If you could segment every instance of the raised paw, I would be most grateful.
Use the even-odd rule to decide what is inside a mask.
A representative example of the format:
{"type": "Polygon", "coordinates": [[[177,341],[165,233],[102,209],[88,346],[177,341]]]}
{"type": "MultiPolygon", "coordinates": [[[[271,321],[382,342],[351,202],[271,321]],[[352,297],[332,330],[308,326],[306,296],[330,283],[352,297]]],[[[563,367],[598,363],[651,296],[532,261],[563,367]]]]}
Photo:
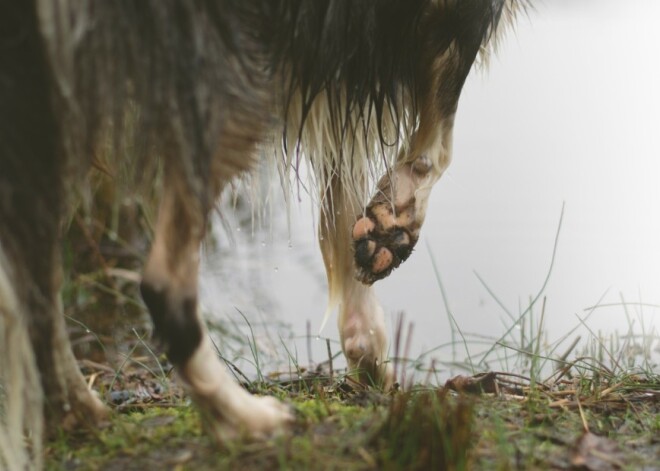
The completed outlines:
{"type": "Polygon", "coordinates": [[[356,268],[356,278],[367,285],[387,276],[404,261],[409,257],[418,239],[425,212],[431,185],[430,173],[431,165],[429,159],[421,157],[411,163],[405,164],[383,177],[379,183],[377,193],[353,226],[352,235],[356,268]]]}
{"type": "Polygon", "coordinates": [[[367,208],[364,216],[357,220],[353,228],[353,237],[357,279],[367,284],[371,284],[378,280],[386,277],[405,260],[409,257],[418,238],[416,228],[409,223],[413,220],[411,215],[414,198],[410,207],[400,208],[393,207],[388,203],[378,203],[367,208]]]}

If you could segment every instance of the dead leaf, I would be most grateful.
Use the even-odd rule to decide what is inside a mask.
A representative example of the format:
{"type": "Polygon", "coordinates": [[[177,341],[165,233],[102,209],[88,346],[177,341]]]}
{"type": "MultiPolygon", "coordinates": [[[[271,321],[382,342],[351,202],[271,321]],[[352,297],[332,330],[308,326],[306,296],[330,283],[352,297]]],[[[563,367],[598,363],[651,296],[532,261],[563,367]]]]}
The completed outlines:
{"type": "Polygon", "coordinates": [[[450,379],[445,384],[445,388],[459,392],[474,393],[480,394],[483,393],[497,393],[497,375],[493,372],[486,373],[470,377],[460,375],[450,379]]]}

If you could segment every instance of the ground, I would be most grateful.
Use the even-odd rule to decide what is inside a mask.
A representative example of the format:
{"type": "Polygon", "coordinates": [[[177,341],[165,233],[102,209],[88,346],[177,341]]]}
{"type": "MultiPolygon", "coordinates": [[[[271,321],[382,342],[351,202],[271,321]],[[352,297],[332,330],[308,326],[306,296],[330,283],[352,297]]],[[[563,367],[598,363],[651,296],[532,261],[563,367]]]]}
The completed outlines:
{"type": "MultiPolygon", "coordinates": [[[[150,323],[137,294],[142,236],[148,229],[135,233],[111,227],[113,219],[132,221],[127,227],[139,227],[149,219],[147,210],[133,211],[133,217],[111,218],[118,210],[111,208],[90,218],[78,216],[73,219],[64,255],[67,278],[63,293],[74,349],[88,382],[114,410],[110,424],[103,428],[60,432],[47,442],[46,470],[260,470],[264,469],[343,470],[483,469],[660,470],[660,378],[657,357],[660,338],[653,328],[634,336],[632,331],[606,339],[592,337],[580,352],[574,343],[562,354],[556,354],[558,345],[545,345],[543,331],[544,302],[538,319],[539,292],[505,336],[493,340],[481,362],[457,359],[454,350],[469,349],[463,334],[456,327],[450,367],[466,374],[447,380],[448,374],[437,374],[436,364],[406,358],[398,348],[394,351],[397,388],[386,392],[354,382],[344,371],[333,370],[332,359],[303,368],[289,353],[286,373],[266,375],[268,366],[250,327],[239,336],[233,326],[210,325],[210,330],[222,335],[224,359],[238,380],[253,393],[273,395],[295,407],[296,421],[288,432],[264,442],[235,441],[217,444],[204,432],[203,421],[178,383],[168,362],[147,339],[150,323]],[[229,345],[242,343],[239,349],[252,355],[258,374],[243,374],[227,355],[229,345]],[[490,371],[486,364],[497,365],[501,372],[490,371]]],[[[407,335],[401,320],[394,342],[398,346],[407,335]]]]}
{"type": "Polygon", "coordinates": [[[46,466],[48,470],[139,470],[150,469],[177,470],[212,470],[313,469],[317,470],[418,469],[570,469],[575,470],[660,469],[660,384],[657,377],[630,376],[606,387],[578,378],[560,380],[555,386],[531,385],[526,379],[493,373],[474,377],[456,377],[442,387],[411,386],[409,391],[379,392],[356,383],[338,373],[331,379],[326,372],[301,372],[301,378],[246,384],[248,388],[259,394],[272,394],[292,404],[298,418],[290,431],[263,443],[240,440],[217,445],[204,433],[202,419],[175,382],[166,376],[154,375],[144,368],[130,367],[119,373],[87,364],[86,371],[101,393],[114,402],[115,414],[106,429],[62,433],[48,444],[46,466]]]}

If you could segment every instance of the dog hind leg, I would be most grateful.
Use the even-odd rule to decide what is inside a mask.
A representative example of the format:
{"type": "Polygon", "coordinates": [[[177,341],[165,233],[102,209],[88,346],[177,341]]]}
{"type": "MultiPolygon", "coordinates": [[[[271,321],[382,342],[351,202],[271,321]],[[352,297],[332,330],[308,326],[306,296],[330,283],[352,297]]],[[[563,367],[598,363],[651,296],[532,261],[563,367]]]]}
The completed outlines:
{"type": "Polygon", "coordinates": [[[144,272],[141,290],[143,298],[148,307],[155,325],[155,334],[164,345],[169,359],[174,364],[200,409],[210,432],[221,442],[242,434],[261,439],[281,429],[292,419],[288,407],[271,397],[260,398],[251,395],[232,379],[216,353],[197,308],[197,298],[199,247],[205,231],[207,216],[198,201],[194,198],[177,171],[166,174],[154,242],[144,272]]]}
{"type": "MultiPolygon", "coordinates": [[[[23,417],[14,421],[13,426],[24,424],[20,431],[10,430],[10,434],[29,432],[34,453],[39,454],[42,422],[37,416],[45,416],[47,429],[51,431],[60,426],[71,427],[80,422],[96,424],[104,419],[108,411],[98,398],[88,389],[71,350],[58,293],[61,285],[60,248],[60,227],[65,197],[63,182],[65,163],[57,122],[52,106],[50,92],[51,80],[41,44],[33,2],[19,2],[0,6],[0,26],[4,47],[0,48],[0,223],[0,248],[2,252],[0,275],[3,279],[0,306],[3,335],[9,342],[0,346],[3,361],[13,363],[8,371],[17,367],[16,361],[22,362],[25,370],[14,376],[4,378],[9,417],[21,413],[23,417]],[[19,402],[35,409],[13,411],[11,399],[23,395],[19,402]],[[15,342],[26,330],[30,339],[17,346],[15,342]],[[38,369],[38,385],[32,382],[38,369]]],[[[38,467],[39,457],[35,457],[33,467],[38,467]]]]}

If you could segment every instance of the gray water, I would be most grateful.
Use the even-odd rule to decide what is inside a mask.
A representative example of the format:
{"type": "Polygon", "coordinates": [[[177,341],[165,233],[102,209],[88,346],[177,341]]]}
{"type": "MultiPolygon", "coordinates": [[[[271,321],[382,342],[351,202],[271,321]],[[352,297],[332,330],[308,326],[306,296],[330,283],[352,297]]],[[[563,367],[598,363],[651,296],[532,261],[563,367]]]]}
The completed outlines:
{"type": "MultiPolygon", "coordinates": [[[[448,317],[433,265],[435,260],[449,307],[462,331],[472,338],[502,336],[543,286],[550,267],[561,211],[565,207],[552,273],[542,295],[547,299],[544,321],[549,344],[578,326],[576,335],[627,333],[631,325],[636,333],[653,331],[659,316],[660,294],[660,33],[660,2],[652,0],[614,0],[552,1],[541,4],[506,37],[486,72],[473,71],[463,93],[456,122],[453,164],[434,190],[421,239],[413,256],[387,279],[375,285],[392,329],[400,311],[413,326],[412,346],[407,353],[410,358],[451,341],[448,317]],[[584,327],[580,321],[596,303],[584,327]]],[[[292,204],[289,223],[283,205],[269,205],[273,218],[262,230],[225,212],[223,229],[217,221],[218,245],[208,248],[202,275],[202,304],[211,317],[222,322],[232,319],[247,334],[242,314],[251,322],[254,336],[267,353],[265,360],[286,362],[288,353],[307,365],[307,322],[316,336],[326,304],[325,274],[315,238],[313,212],[303,193],[303,202],[292,204]]],[[[327,358],[325,340],[311,339],[313,361],[327,358]]],[[[423,359],[451,360],[451,348],[441,348],[423,359]]],[[[337,341],[335,316],[320,335],[337,341]]],[[[473,353],[484,350],[476,343],[469,346],[473,353]]],[[[458,359],[466,358],[459,347],[458,359]]],[[[539,319],[540,303],[534,308],[539,319]]]]}

